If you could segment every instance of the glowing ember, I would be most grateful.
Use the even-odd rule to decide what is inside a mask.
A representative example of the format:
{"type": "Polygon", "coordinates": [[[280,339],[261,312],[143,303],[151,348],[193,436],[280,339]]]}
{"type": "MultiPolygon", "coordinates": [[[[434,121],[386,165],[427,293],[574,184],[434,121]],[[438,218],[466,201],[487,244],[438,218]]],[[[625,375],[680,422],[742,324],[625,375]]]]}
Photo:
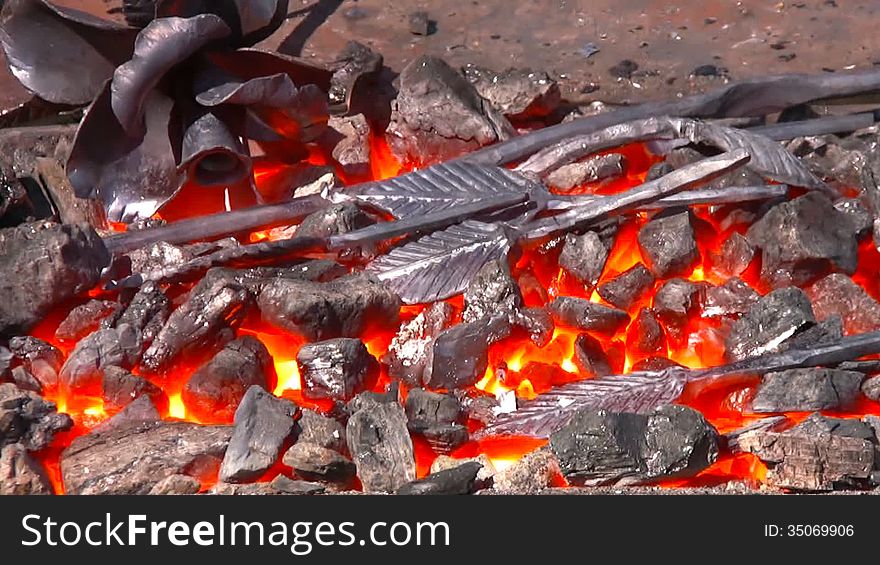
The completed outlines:
{"type": "MultiPolygon", "coordinates": [[[[541,348],[519,333],[490,346],[488,370],[474,388],[497,397],[514,392],[518,398],[530,399],[556,386],[584,378],[575,359],[575,343],[581,332],[557,326],[548,343],[541,348]]],[[[527,306],[540,306],[558,296],[573,296],[608,306],[596,290],[574,281],[558,266],[558,249],[526,249],[511,270],[520,281],[527,306]]],[[[305,339],[249,320],[240,331],[258,338],[272,355],[278,379],[274,394],[320,410],[330,409],[331,402],[305,399],[296,357],[305,339]]],[[[700,411],[722,433],[739,428],[758,416],[744,415],[742,410],[754,392],[755,378],[746,378],[714,389],[686,389],[681,401],[700,411]]],[[[695,317],[688,320],[679,338],[667,340],[657,355],[693,369],[723,364],[724,346],[719,336],[720,321],[695,317]]],[[[40,455],[58,491],[63,491],[57,461],[61,449],[77,435],[85,433],[108,417],[101,399],[70,398],[56,391],[46,395],[57,403],[59,410],[73,415],[77,428],[59,437],[53,447],[40,455]]],[[[663,481],[663,486],[674,487],[720,485],[735,479],[758,486],[766,476],[767,468],[753,455],[725,456],[714,465],[691,479],[663,481]]],[[[708,208],[696,209],[698,246],[702,258],[684,278],[696,283],[722,284],[726,279],[713,268],[712,259],[720,245],[735,227],[724,230],[708,208]]],[[[602,275],[599,286],[644,261],[637,238],[640,228],[649,220],[646,213],[631,214],[620,227],[602,275]]],[[[546,442],[527,438],[495,438],[490,441],[471,441],[451,452],[453,457],[464,458],[485,454],[498,470],[503,471],[546,442]]],[[[640,144],[622,148],[629,164],[627,177],[578,188],[575,192],[604,194],[622,191],[643,181],[646,170],[658,160],[640,144]]],[[[162,214],[168,218],[205,213],[249,202],[248,197],[229,191],[194,197],[185,191],[162,214]]],[[[880,265],[880,253],[867,241],[859,251],[859,270],[852,278],[876,298],[880,298],[880,286],[875,275],[880,265]]],[[[257,163],[256,182],[261,196],[270,202],[281,197],[277,189],[291,173],[289,165],[257,163]]],[[[373,179],[385,179],[407,171],[395,160],[381,135],[371,138],[371,163],[373,179]]],[[[168,419],[193,421],[181,396],[181,388],[193,370],[178,368],[172,380],[155,383],[163,387],[169,398],[168,419]]],[[[626,345],[629,328],[621,328],[616,334],[597,337],[608,354],[619,353],[624,372],[629,372],[640,358],[626,345]]],[[[415,438],[418,476],[426,475],[437,454],[425,440],[415,438]]],[[[380,360],[387,352],[393,335],[373,333],[362,337],[370,354],[380,360]]],[[[69,352],[62,344],[55,343],[53,333],[64,312],[56,312],[34,333],[69,352]]],[[[863,399],[852,411],[834,416],[857,418],[867,414],[880,414],[880,405],[863,399]]],[[[641,308],[651,308],[654,294],[650,292],[630,305],[627,312],[634,321],[641,308]]],[[[754,264],[741,277],[762,292],[754,264]]],[[[408,306],[401,309],[402,320],[410,320],[424,309],[420,306],[408,306]]],[[[252,232],[250,242],[273,238],[272,231],[252,232]]],[[[285,470],[279,463],[260,480],[269,480],[285,470]]],[[[380,392],[390,380],[383,372],[374,389],[380,392]]],[[[325,157],[314,151],[308,162],[327,164],[325,157]]],[[[463,306],[461,296],[448,301],[460,313],[463,306]]],[[[787,414],[794,421],[801,421],[806,414],[787,414]]]]}

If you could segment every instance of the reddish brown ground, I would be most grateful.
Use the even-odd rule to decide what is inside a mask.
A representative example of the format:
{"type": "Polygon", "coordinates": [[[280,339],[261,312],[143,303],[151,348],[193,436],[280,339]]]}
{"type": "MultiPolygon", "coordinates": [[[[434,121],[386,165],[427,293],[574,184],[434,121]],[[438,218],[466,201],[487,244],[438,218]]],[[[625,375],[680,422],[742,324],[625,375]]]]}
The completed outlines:
{"type": "MultiPolygon", "coordinates": [[[[266,45],[322,61],[331,60],[348,39],[358,40],[381,52],[391,70],[398,71],[409,61],[424,53],[438,55],[457,65],[474,63],[496,68],[525,67],[551,72],[560,79],[567,98],[580,102],[595,100],[618,102],[665,98],[711,87],[723,78],[692,79],[689,75],[699,65],[712,64],[729,69],[730,78],[737,79],[773,73],[839,71],[849,67],[864,68],[880,62],[880,36],[875,32],[880,19],[880,3],[869,0],[810,0],[775,2],[768,0],[715,0],[670,2],[657,0],[370,0],[291,0],[289,21],[266,45]],[[436,33],[426,37],[412,35],[408,29],[408,14],[424,9],[436,23],[436,33]],[[617,80],[607,70],[625,58],[640,65],[634,80],[617,80]],[[580,50],[592,41],[601,50],[587,59],[580,50]],[[594,93],[582,94],[582,88],[592,82],[600,87],[594,93]]],[[[120,0],[56,0],[61,3],[104,15],[120,5],[120,0]]],[[[6,75],[0,78],[0,107],[22,99],[22,90],[6,75]]]]}

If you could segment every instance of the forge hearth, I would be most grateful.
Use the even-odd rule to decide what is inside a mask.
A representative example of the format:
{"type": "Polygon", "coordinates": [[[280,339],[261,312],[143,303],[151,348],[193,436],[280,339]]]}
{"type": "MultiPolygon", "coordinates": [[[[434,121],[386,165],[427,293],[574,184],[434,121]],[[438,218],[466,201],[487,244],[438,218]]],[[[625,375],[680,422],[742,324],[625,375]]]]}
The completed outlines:
{"type": "MultiPolygon", "coordinates": [[[[230,18],[238,3],[158,3],[159,9],[122,12],[128,23],[101,24],[45,0],[5,2],[1,43],[16,79],[40,101],[0,127],[0,494],[313,494],[351,492],[412,494],[538,493],[557,488],[704,488],[742,492],[865,490],[880,488],[880,280],[880,136],[876,109],[846,105],[880,92],[880,71],[739,79],[721,66],[696,65],[690,78],[694,91],[636,105],[606,94],[655,76],[634,54],[601,64],[615,89],[582,84],[574,97],[569,82],[552,70],[511,69],[419,52],[392,73],[384,63],[399,56],[348,39],[328,57],[309,62],[271,48],[288,25],[283,18],[230,18]],[[54,64],[54,52],[25,32],[52,24],[58,45],[97,35],[76,77],[54,64]]],[[[414,40],[427,44],[445,33],[436,13],[413,12],[401,25],[414,40]]],[[[272,14],[285,14],[287,1],[257,0],[272,14]]],[[[579,50],[592,62],[609,48],[592,44],[579,50]]]]}

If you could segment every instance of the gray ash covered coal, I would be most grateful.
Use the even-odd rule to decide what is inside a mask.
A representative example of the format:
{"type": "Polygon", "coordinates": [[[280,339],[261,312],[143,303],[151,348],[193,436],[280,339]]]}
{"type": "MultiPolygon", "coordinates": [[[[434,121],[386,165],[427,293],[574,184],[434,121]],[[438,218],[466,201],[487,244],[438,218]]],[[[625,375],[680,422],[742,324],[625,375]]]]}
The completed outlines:
{"type": "Polygon", "coordinates": [[[48,222],[36,222],[0,230],[0,297],[0,336],[12,336],[25,334],[48,315],[53,307],[86,291],[90,290],[98,283],[102,268],[109,264],[110,257],[102,241],[91,227],[55,224],[48,222]]]}

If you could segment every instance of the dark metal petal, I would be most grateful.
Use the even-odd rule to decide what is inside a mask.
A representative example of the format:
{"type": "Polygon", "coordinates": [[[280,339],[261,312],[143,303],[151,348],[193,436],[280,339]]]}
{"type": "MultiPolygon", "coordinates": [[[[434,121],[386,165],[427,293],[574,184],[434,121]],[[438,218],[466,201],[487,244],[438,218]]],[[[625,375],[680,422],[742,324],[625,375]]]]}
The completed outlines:
{"type": "Polygon", "coordinates": [[[143,136],[131,137],[127,135],[112,111],[110,86],[108,82],[86,114],[78,130],[67,165],[69,179],[79,197],[98,197],[104,204],[110,221],[127,222],[151,216],[176,193],[179,185],[174,156],[167,132],[174,102],[156,91],[150,93],[144,120],[145,126],[143,136]]]}
{"type": "Polygon", "coordinates": [[[213,112],[205,111],[191,121],[184,133],[181,146],[181,162],[178,169],[189,180],[203,186],[229,186],[235,184],[252,175],[252,163],[246,148],[238,137],[234,135],[222,120],[213,112]]]}
{"type": "Polygon", "coordinates": [[[299,91],[288,75],[283,73],[256,78],[243,82],[225,82],[198,93],[195,100],[203,106],[211,107],[223,104],[252,105],[263,105],[278,108],[283,108],[295,104],[299,91]]]}
{"type": "Polygon", "coordinates": [[[245,81],[260,77],[282,73],[287,74],[297,87],[308,84],[314,84],[323,92],[329,91],[332,74],[328,69],[313,65],[298,58],[256,49],[241,49],[234,51],[220,51],[208,53],[206,57],[209,62],[226,72],[237,77],[241,80],[245,81]]]}
{"type": "Polygon", "coordinates": [[[230,30],[223,20],[212,14],[205,14],[187,18],[162,18],[153,21],[139,34],[131,60],[117,68],[113,76],[111,104],[119,122],[128,134],[140,127],[146,98],[168,71],[190,57],[200,49],[217,40],[229,36],[230,30]]]}
{"type": "Polygon", "coordinates": [[[223,18],[233,30],[236,42],[240,45],[252,45],[270,36],[283,23],[288,11],[288,0],[165,0],[160,2],[157,9],[159,17],[191,17],[201,14],[211,13],[223,18]]]}
{"type": "Polygon", "coordinates": [[[81,105],[89,103],[96,97],[116,66],[126,60],[132,52],[137,30],[116,24],[72,9],[59,7],[42,0],[10,0],[5,2],[0,20],[0,39],[11,71],[25,87],[45,100],[60,104],[81,105]]]}

